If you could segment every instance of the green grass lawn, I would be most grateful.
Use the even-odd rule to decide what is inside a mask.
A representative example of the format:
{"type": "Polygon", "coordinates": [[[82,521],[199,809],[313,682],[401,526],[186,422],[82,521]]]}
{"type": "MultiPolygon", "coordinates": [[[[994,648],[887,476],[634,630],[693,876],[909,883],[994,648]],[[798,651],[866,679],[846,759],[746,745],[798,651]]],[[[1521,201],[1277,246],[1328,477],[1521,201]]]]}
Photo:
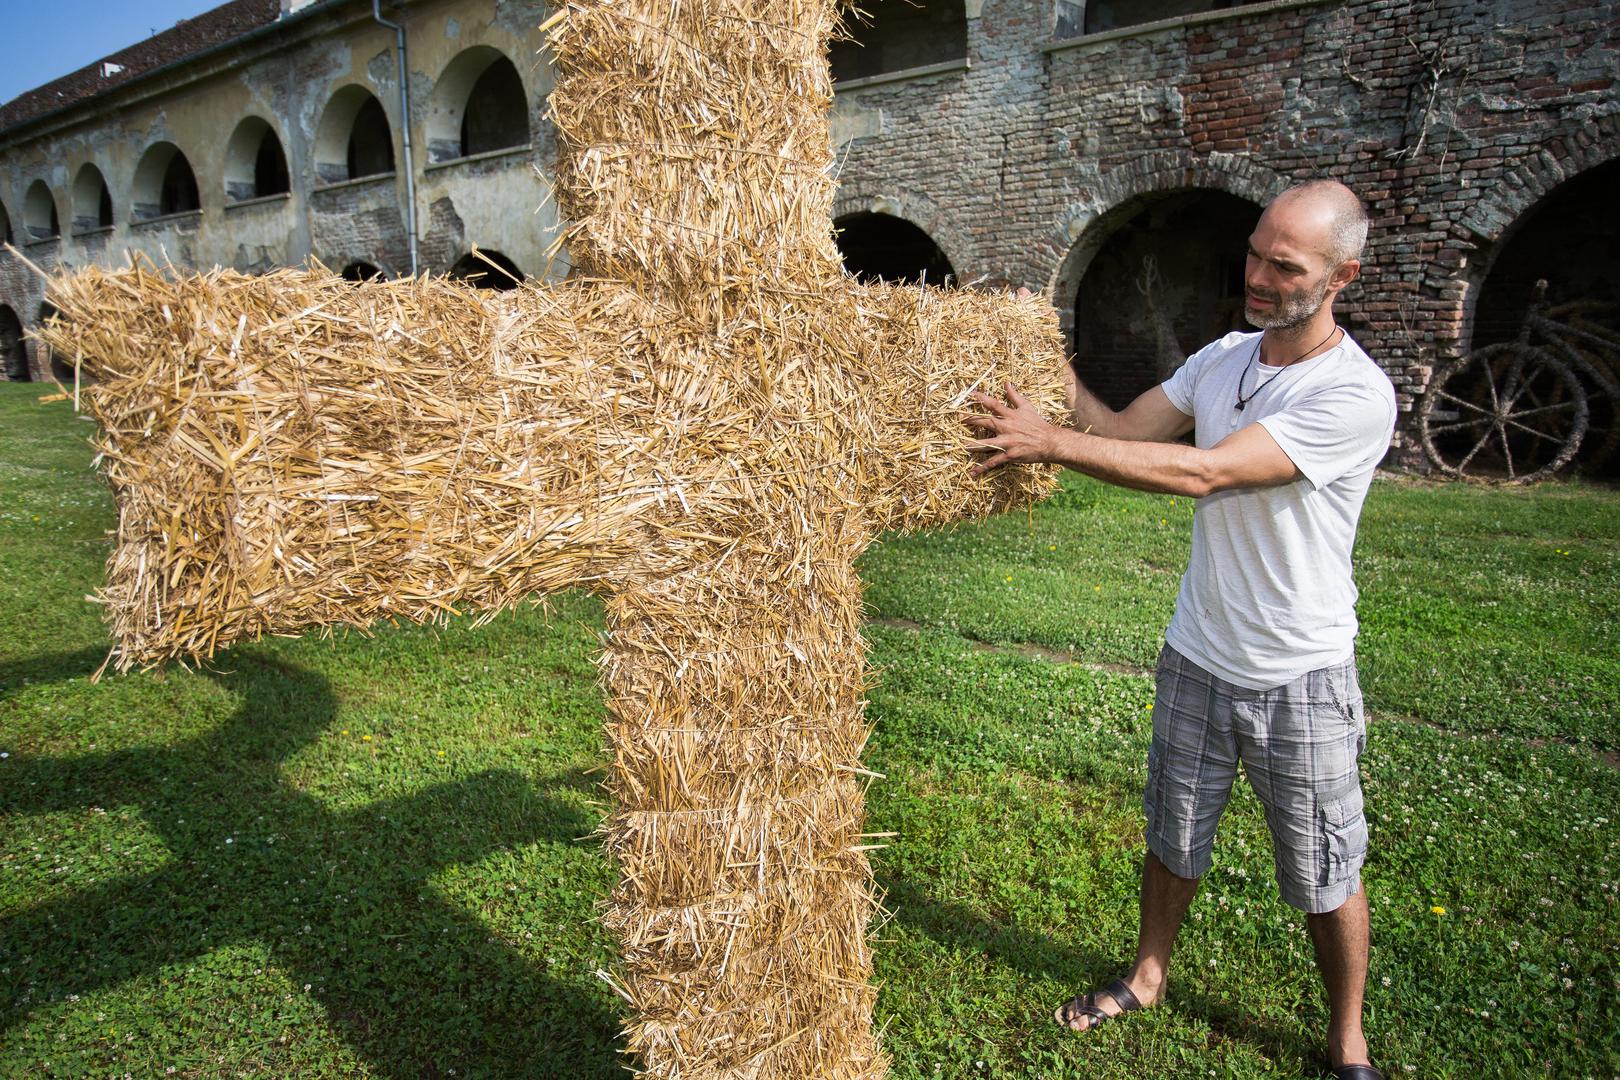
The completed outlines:
{"type": "MultiPolygon", "coordinates": [[[[482,627],[404,628],[239,646],[204,674],[180,670],[88,681],[107,645],[93,604],[114,508],[90,467],[86,424],[36,386],[0,387],[0,1076],[621,1077],[617,1000],[595,973],[614,961],[595,916],[613,875],[591,833],[600,819],[601,703],[592,663],[602,622],[596,600],[572,594],[482,627]]],[[[1132,954],[1152,666],[1187,551],[1191,504],[1114,490],[1074,477],[1033,515],[881,544],[866,556],[872,658],[882,676],[871,696],[871,829],[899,833],[874,862],[894,916],[875,928],[881,1022],[898,1078],[1317,1076],[1325,1011],[1301,917],[1277,901],[1263,816],[1243,784],[1222,826],[1214,870],[1191,911],[1165,1006],[1084,1037],[1059,1032],[1049,1015],[1065,996],[1120,974],[1132,954]]],[[[1364,876],[1375,913],[1368,1026],[1375,1057],[1393,1077],[1617,1076],[1620,1060],[1620,492],[1569,484],[1519,492],[1379,481],[1368,504],[1358,551],[1362,674],[1373,717],[1363,766],[1373,844],[1364,876]]]]}

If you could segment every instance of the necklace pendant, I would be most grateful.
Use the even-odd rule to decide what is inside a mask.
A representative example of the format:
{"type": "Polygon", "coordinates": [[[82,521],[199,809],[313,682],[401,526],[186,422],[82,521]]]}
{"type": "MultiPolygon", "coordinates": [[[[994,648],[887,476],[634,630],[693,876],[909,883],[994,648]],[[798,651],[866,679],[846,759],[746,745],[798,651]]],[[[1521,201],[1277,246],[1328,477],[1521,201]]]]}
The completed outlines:
{"type": "Polygon", "coordinates": [[[1240,412],[1243,411],[1246,403],[1242,401],[1238,401],[1235,405],[1235,409],[1240,412]]]}

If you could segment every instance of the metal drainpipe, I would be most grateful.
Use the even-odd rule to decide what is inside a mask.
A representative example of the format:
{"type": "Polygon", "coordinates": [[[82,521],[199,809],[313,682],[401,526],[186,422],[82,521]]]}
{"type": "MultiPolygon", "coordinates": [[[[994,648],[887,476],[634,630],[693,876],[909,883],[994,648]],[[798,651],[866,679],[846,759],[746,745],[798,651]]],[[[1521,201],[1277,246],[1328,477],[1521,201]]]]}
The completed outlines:
{"type": "Polygon", "coordinates": [[[396,32],[400,105],[402,119],[403,153],[407,192],[406,221],[411,274],[414,278],[418,273],[418,233],[413,155],[411,133],[412,122],[411,117],[406,35],[404,26],[384,19],[380,10],[380,0],[373,0],[373,15],[376,22],[396,32]]]}

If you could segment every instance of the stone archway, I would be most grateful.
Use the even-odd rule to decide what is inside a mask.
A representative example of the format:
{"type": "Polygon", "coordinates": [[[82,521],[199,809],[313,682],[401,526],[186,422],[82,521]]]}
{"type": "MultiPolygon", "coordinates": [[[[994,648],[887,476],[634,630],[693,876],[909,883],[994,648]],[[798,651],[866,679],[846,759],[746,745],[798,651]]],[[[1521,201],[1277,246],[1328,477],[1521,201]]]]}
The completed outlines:
{"type": "Polygon", "coordinates": [[[16,312],[8,306],[0,304],[0,377],[14,381],[31,381],[31,375],[21,321],[16,312]]]}
{"type": "Polygon", "coordinates": [[[449,277],[466,281],[478,288],[500,290],[515,289],[525,281],[525,275],[513,260],[496,250],[480,249],[462,256],[448,271],[449,277]]]}
{"type": "Polygon", "coordinates": [[[280,136],[269,122],[258,116],[247,116],[237,126],[226,146],[224,180],[227,201],[236,202],[289,193],[291,189],[290,171],[280,136]]]}
{"type": "Polygon", "coordinates": [[[1091,262],[1120,224],[1136,212],[1142,199],[1192,189],[1227,193],[1263,207],[1290,185],[1291,179],[1250,159],[1220,152],[1201,156],[1182,151],[1155,151],[1100,173],[1089,186],[1088,198],[1067,207],[1058,220],[1048,242],[1041,247],[1061,255],[1047,279],[1046,291],[1053,299],[1067,340],[1074,343],[1073,300],[1091,262]]]}
{"type": "Polygon", "coordinates": [[[974,273],[977,264],[973,246],[965,233],[956,226],[952,217],[926,196],[909,191],[881,192],[870,186],[842,187],[834,200],[833,217],[836,223],[865,214],[878,215],[901,219],[925,233],[938,249],[960,282],[974,273]]]}
{"type": "Polygon", "coordinates": [[[1093,253],[1072,293],[1060,294],[1053,299],[1072,316],[1069,343],[1077,370],[1088,387],[1114,409],[1123,408],[1138,395],[1168,378],[1194,350],[1229,332],[1248,328],[1243,318],[1243,280],[1245,243],[1261,213],[1260,204],[1223,191],[1189,188],[1140,196],[1123,205],[1094,226],[1093,253]]]}
{"type": "Polygon", "coordinates": [[[482,44],[463,51],[448,64],[434,88],[426,128],[429,157],[432,162],[445,162],[484,153],[528,146],[532,139],[528,96],[518,69],[504,53],[493,47],[482,44]]]}
{"type": "MultiPolygon", "coordinates": [[[[1472,292],[1472,317],[1458,351],[1468,352],[1517,338],[1539,281],[1548,282],[1546,297],[1555,318],[1573,328],[1620,339],[1620,211],[1613,194],[1620,186],[1620,156],[1565,179],[1515,219],[1492,247],[1485,274],[1472,292]]],[[[1574,461],[1574,468],[1588,477],[1620,478],[1620,403],[1589,376],[1583,378],[1589,401],[1589,425],[1574,461]]],[[[1615,375],[1611,365],[1620,360],[1620,351],[1572,337],[1566,342],[1576,355],[1615,375]]]]}
{"type": "Polygon", "coordinates": [[[902,284],[954,284],[955,271],[939,245],[922,229],[905,219],[886,214],[862,212],[835,219],[836,241],[843,258],[845,269],[863,282],[878,281],[902,284]]]}
{"type": "Polygon", "coordinates": [[[364,86],[351,83],[338,88],[327,103],[317,127],[312,156],[317,184],[341,183],[349,180],[389,175],[395,171],[394,145],[390,119],[380,101],[364,86]]]}
{"type": "Polygon", "coordinates": [[[73,183],[71,208],[73,232],[81,233],[113,227],[114,222],[114,211],[113,202],[108,185],[100,168],[92,162],[87,162],[80,167],[73,183]]]}
{"type": "Polygon", "coordinates": [[[134,176],[132,217],[138,221],[197,211],[201,208],[200,193],[195,173],[185,153],[172,142],[160,141],[151,145],[142,155],[134,176]]]}
{"type": "Polygon", "coordinates": [[[340,275],[343,279],[357,284],[372,281],[386,281],[388,277],[387,273],[373,263],[362,260],[357,260],[349,263],[343,268],[340,275]]]}
{"type": "MultiPolygon", "coordinates": [[[[75,367],[59,357],[42,342],[36,342],[36,365],[42,372],[46,372],[59,383],[69,387],[73,386],[76,376],[75,367]]],[[[38,326],[42,326],[60,314],[54,305],[47,301],[41,304],[38,311],[37,322],[38,326]]]]}
{"type": "Polygon", "coordinates": [[[25,240],[32,241],[54,238],[60,236],[60,222],[55,197],[47,183],[41,179],[37,179],[27,188],[23,208],[24,228],[23,235],[25,240]]]}
{"type": "Polygon", "coordinates": [[[1453,265],[1431,264],[1427,273],[1429,290],[1433,295],[1457,297],[1459,307],[1453,311],[1458,330],[1453,352],[1460,353],[1476,344],[1484,344],[1501,331],[1490,326],[1496,317],[1489,318],[1482,337],[1476,326],[1485,285],[1505,252],[1512,250],[1514,238],[1560,188],[1582,176],[1620,161],[1620,116],[1611,115],[1585,122],[1548,140],[1537,153],[1504,174],[1461,216],[1453,230],[1454,241],[1466,250],[1473,249],[1460,280],[1453,265]]]}

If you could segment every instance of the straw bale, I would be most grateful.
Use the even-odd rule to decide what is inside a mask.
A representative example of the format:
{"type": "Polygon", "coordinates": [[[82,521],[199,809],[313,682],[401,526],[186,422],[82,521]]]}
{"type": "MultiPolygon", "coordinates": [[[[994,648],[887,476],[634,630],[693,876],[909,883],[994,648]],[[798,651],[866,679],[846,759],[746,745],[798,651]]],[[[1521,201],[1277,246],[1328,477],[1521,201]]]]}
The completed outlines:
{"type": "Polygon", "coordinates": [[[586,0],[565,6],[551,23],[559,77],[550,105],[564,143],[557,188],[580,278],[496,294],[435,277],[355,286],[323,270],[175,275],[140,264],[53,280],[49,297],[62,314],[40,336],[89,377],[75,392],[98,426],[98,460],[118,498],[118,530],[102,591],[119,670],[207,658],[238,640],[395,619],[436,622],[466,611],[484,617],[563,588],[590,587],[605,596],[610,811],[603,835],[621,873],[603,916],[620,941],[623,963],[608,979],[629,1005],[625,1040],[644,1076],[669,1080],[873,1078],[887,1067],[873,1030],[867,925],[875,904],[863,816],[866,669],[855,558],[882,530],[929,527],[1030,504],[1053,488],[1054,469],[1018,467],[971,479],[970,393],[1016,382],[1054,419],[1061,413],[1062,345],[1043,299],[857,283],[842,275],[831,237],[825,43],[834,9],[822,0],[586,0]]]}

